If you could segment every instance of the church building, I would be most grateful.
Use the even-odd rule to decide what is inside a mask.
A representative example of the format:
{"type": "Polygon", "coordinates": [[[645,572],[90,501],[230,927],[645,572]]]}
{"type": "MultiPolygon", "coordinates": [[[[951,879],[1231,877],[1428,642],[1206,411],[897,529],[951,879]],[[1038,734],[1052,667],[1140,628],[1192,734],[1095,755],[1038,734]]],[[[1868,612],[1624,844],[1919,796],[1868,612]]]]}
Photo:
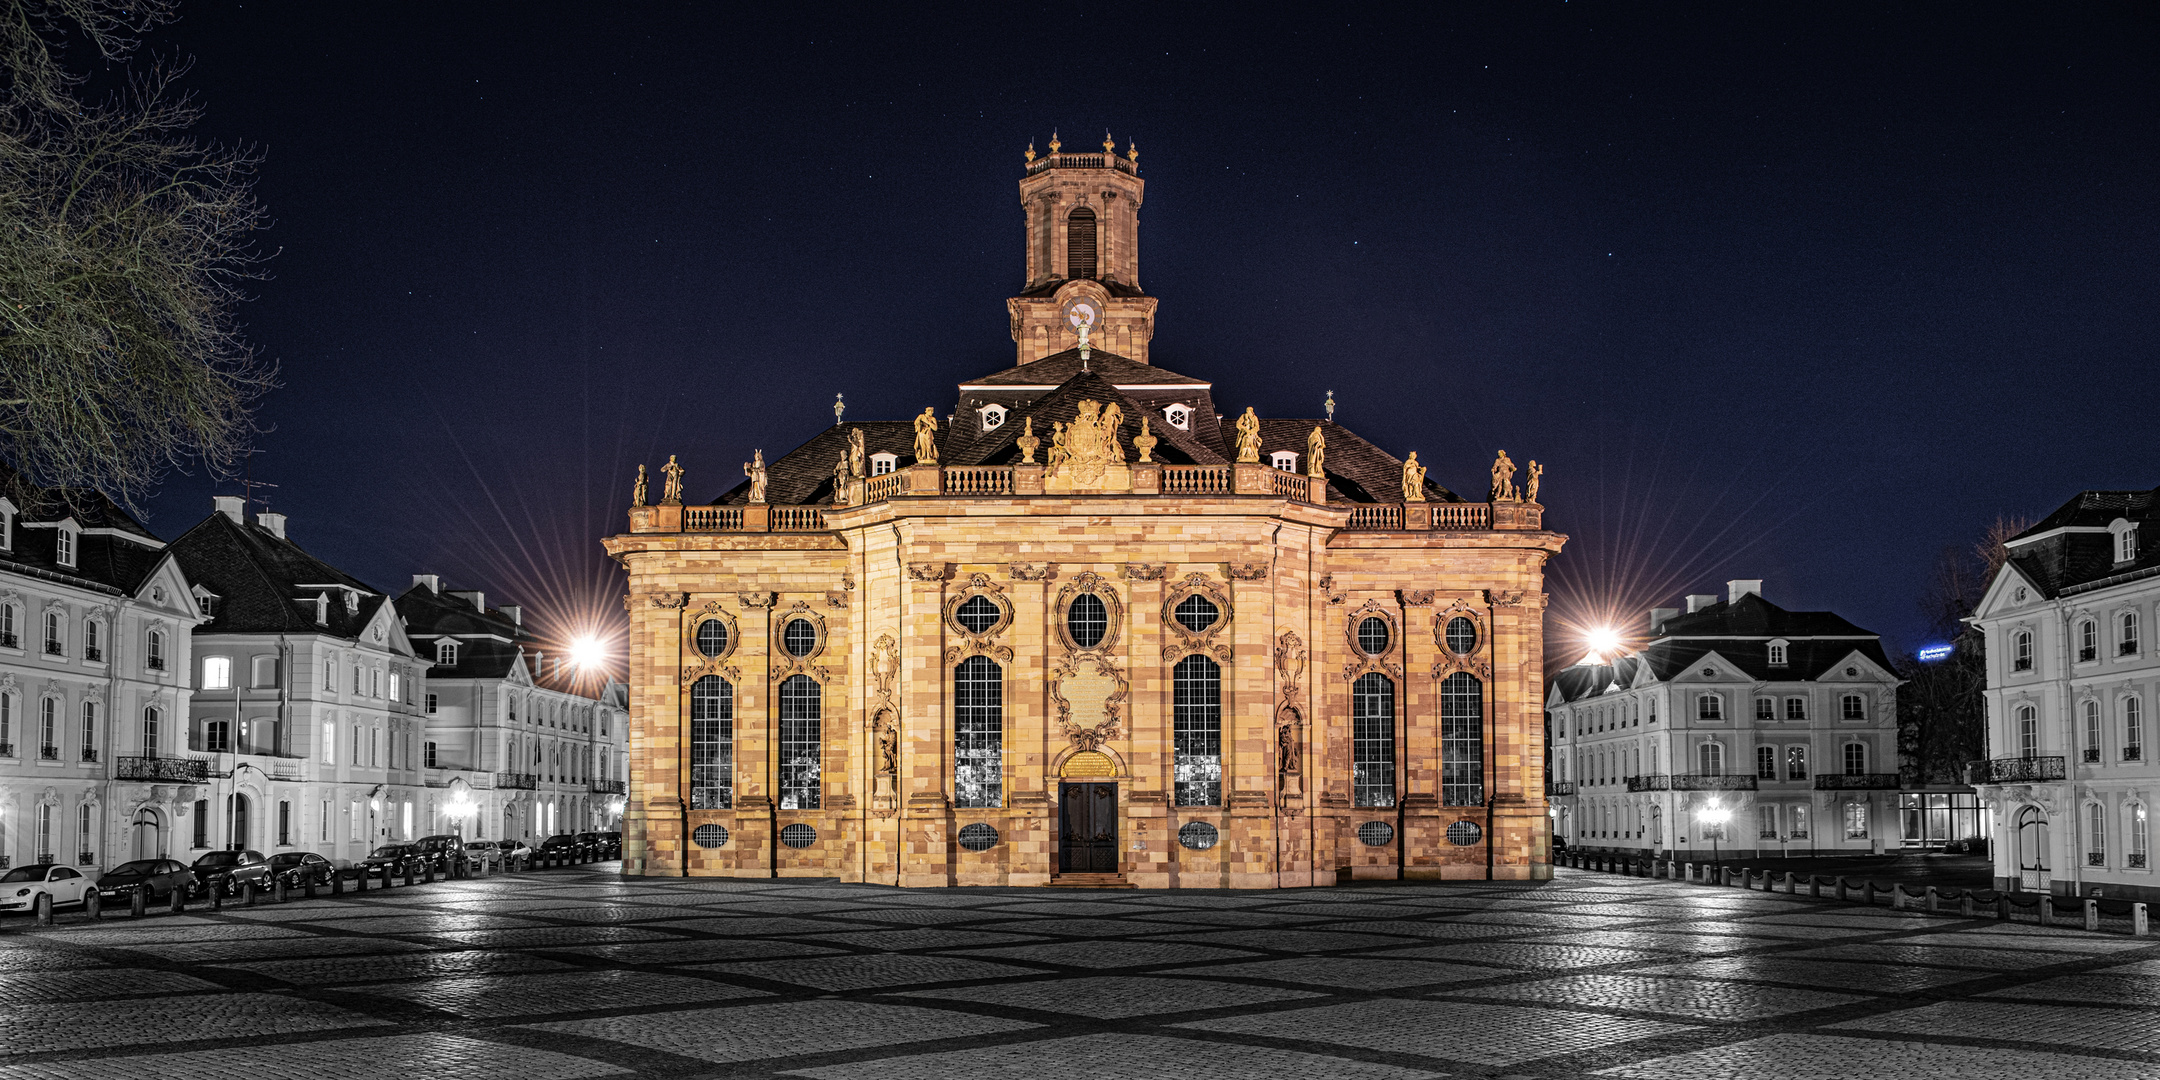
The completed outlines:
{"type": "Polygon", "coordinates": [[[840,421],[770,461],[759,451],[739,484],[702,504],[684,504],[682,469],[670,457],[651,505],[642,466],[623,533],[604,543],[629,574],[630,735],[624,873],[649,876],[824,877],[907,886],[1278,887],[1396,878],[1543,879],[1550,875],[1543,722],[1543,567],[1566,539],[1541,527],[1540,468],[1499,454],[1487,472],[1450,463],[1488,489],[1468,499],[1329,419],[1219,414],[1212,382],[1161,368],[1151,350],[1157,302],[1139,286],[1137,151],[1028,152],[1021,182],[1026,281],[1006,305],[1015,366],[960,381],[955,405],[897,421],[840,421]]]}

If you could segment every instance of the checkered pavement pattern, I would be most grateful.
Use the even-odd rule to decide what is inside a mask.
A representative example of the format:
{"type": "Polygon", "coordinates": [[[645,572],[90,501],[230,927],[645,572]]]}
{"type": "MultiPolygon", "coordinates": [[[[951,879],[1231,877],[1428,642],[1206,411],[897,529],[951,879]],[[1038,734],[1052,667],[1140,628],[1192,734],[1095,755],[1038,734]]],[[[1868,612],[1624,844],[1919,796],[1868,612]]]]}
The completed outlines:
{"type": "Polygon", "coordinates": [[[1133,1078],[1659,1077],[1840,1080],[1869,1075],[2160,1077],[2160,941],[1848,907],[1796,897],[1562,870],[1552,883],[1370,883],[1327,889],[1176,893],[996,888],[917,890],[819,881],[620,878],[605,865],[140,918],[0,920],[0,1077],[192,1080],[249,1075],[355,1080],[721,1076],[968,1080],[1050,1075],[1133,1078]]]}

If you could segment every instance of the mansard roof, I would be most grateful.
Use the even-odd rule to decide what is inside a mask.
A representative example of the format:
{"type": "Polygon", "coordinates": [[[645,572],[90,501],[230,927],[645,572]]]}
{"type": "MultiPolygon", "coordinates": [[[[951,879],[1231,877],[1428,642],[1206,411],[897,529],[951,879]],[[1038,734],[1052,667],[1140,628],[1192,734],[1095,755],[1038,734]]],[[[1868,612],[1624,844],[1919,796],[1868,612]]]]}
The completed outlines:
{"type": "MultiPolygon", "coordinates": [[[[417,648],[432,648],[433,638],[451,637],[458,646],[456,665],[435,665],[429,669],[429,678],[502,678],[517,664],[521,645],[531,638],[520,624],[496,608],[478,609],[470,598],[445,590],[440,592],[418,582],[394,601],[399,614],[405,621],[408,635],[415,639],[417,648]]],[[[423,650],[422,659],[431,658],[423,650]]]]}
{"type": "MultiPolygon", "coordinates": [[[[912,420],[847,422],[832,425],[791,451],[767,461],[767,502],[782,505],[830,504],[834,466],[847,448],[852,430],[863,430],[866,456],[887,452],[897,456],[900,469],[915,463],[913,424],[912,420]]],[[[713,501],[715,505],[740,505],[748,502],[749,484],[745,477],[713,501]]],[[[948,433],[941,418],[941,437],[948,433]]]]}
{"type": "Polygon", "coordinates": [[[1013,367],[961,384],[962,389],[1046,388],[1059,386],[1084,371],[1092,371],[1101,375],[1113,385],[1124,387],[1161,385],[1168,389],[1183,386],[1209,387],[1209,382],[1132,360],[1097,348],[1083,365],[1077,346],[1030,363],[1013,367]]]}
{"type": "Polygon", "coordinates": [[[2114,538],[2106,528],[2119,518],[2137,524],[2160,520],[2160,489],[2142,491],[2120,490],[2088,490],[2079,493],[2041,521],[2007,542],[2010,562],[2049,598],[2111,584],[2114,578],[2160,569],[2160,529],[2139,531],[2137,558],[2125,565],[2115,562],[2114,538]]]}
{"type": "Polygon", "coordinates": [[[1558,691],[1564,701],[1573,702],[1602,693],[1614,681],[1628,688],[1646,667],[1649,678],[1664,683],[1693,668],[1713,653],[1752,679],[1765,682],[1815,681],[1833,672],[1856,652],[1885,671],[1896,671],[1875,634],[1829,611],[1789,611],[1751,592],[1737,600],[1711,604],[1695,612],[1668,618],[1650,644],[1607,665],[1578,664],[1558,672],[1548,682],[1548,692],[1558,691]],[[1774,639],[1786,642],[1786,663],[1774,667],[1769,661],[1769,645],[1774,639]]]}
{"type": "Polygon", "coordinates": [[[258,524],[235,521],[224,512],[214,512],[170,544],[189,582],[219,597],[212,618],[197,628],[198,634],[284,632],[324,634],[358,641],[387,596],[258,524]],[[333,591],[326,624],[317,623],[311,598],[327,589],[333,591]],[[348,612],[340,591],[358,593],[357,611],[348,612]]]}
{"type": "Polygon", "coordinates": [[[12,572],[97,592],[134,595],[167,556],[164,543],[108,497],[96,491],[44,487],[32,484],[9,466],[0,463],[0,492],[18,505],[11,547],[0,551],[0,572],[12,572]],[[77,538],[74,566],[62,566],[58,560],[58,529],[44,526],[71,520],[84,532],[77,538]]]}
{"type": "Polygon", "coordinates": [[[1051,444],[1055,423],[1069,424],[1079,415],[1079,402],[1090,399],[1104,405],[1116,404],[1122,413],[1116,440],[1131,461],[1138,459],[1131,442],[1139,436],[1142,417],[1150,419],[1150,431],[1159,441],[1151,456],[1168,464],[1223,464],[1229,460],[1190,433],[1173,428],[1117,386],[1107,374],[1093,370],[1079,371],[1052,391],[1026,405],[1010,410],[1001,427],[974,437],[956,435],[946,456],[950,464],[1011,464],[1021,458],[1017,443],[1031,420],[1035,436],[1043,441],[1036,454],[1040,463],[1051,444]]]}
{"type": "MultiPolygon", "coordinates": [[[[1260,418],[1261,460],[1267,462],[1271,454],[1282,450],[1298,453],[1298,472],[1304,473],[1307,440],[1314,427],[1320,428],[1326,441],[1323,464],[1330,502],[1401,502],[1402,461],[1354,432],[1329,420],[1260,418]]],[[[1466,501],[1427,476],[1424,486],[1428,501],[1451,502],[1466,501]]],[[[1235,460],[1235,425],[1227,419],[1221,427],[1227,455],[1235,460]]]]}

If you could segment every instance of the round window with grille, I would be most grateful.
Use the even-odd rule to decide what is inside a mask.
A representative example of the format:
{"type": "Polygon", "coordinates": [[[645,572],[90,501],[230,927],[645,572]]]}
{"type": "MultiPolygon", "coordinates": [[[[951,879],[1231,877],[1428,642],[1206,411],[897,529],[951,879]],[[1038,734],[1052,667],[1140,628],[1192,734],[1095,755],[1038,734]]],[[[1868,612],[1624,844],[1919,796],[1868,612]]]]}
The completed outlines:
{"type": "Polygon", "coordinates": [[[1387,652],[1391,640],[1390,628],[1386,620],[1378,617],[1368,617],[1359,624],[1357,631],[1357,637],[1359,648],[1368,655],[1378,656],[1387,652]]]}
{"type": "Polygon", "coordinates": [[[1387,845],[1393,841],[1395,833],[1394,827],[1390,823],[1383,821],[1366,821],[1358,827],[1357,836],[1364,845],[1377,847],[1387,845]]]}
{"type": "Polygon", "coordinates": [[[971,823],[961,828],[958,834],[958,841],[961,847],[972,852],[980,852],[988,850],[997,845],[1000,839],[998,831],[991,825],[984,823],[971,823]]]}
{"type": "Polygon", "coordinates": [[[785,650],[790,656],[803,657],[808,655],[816,648],[817,634],[815,626],[808,619],[793,619],[785,625],[782,632],[782,643],[785,650]]]}
{"type": "Polygon", "coordinates": [[[1446,837],[1451,843],[1462,846],[1466,846],[1478,843],[1482,837],[1482,829],[1477,823],[1467,820],[1459,820],[1447,826],[1446,837]]]}
{"type": "Polygon", "coordinates": [[[696,645],[700,653],[707,657],[718,657],[727,649],[729,637],[725,623],[716,619],[707,619],[700,623],[696,632],[696,645]]]}
{"type": "Polygon", "coordinates": [[[692,838],[697,845],[706,848],[719,848],[725,845],[729,837],[728,829],[718,824],[707,823],[693,829],[692,838]]]}
{"type": "Polygon", "coordinates": [[[1219,840],[1219,832],[1212,824],[1194,821],[1186,823],[1180,827],[1178,834],[1179,841],[1182,846],[1195,850],[1206,850],[1216,845],[1219,840]]]}
{"type": "Polygon", "coordinates": [[[784,827],[780,834],[781,843],[792,848],[806,848],[815,843],[817,838],[816,830],[808,824],[796,823],[784,827]]]}
{"type": "Polygon", "coordinates": [[[1101,643],[1106,634],[1108,621],[1106,605],[1097,595],[1083,593],[1073,599],[1067,610],[1067,630],[1075,645],[1084,648],[1091,648],[1101,643]]]}
{"type": "Polygon", "coordinates": [[[1000,609],[995,602],[984,596],[975,596],[962,603],[954,615],[961,626],[969,632],[978,634],[986,632],[996,625],[1001,615],[1000,609]]]}
{"type": "Polygon", "coordinates": [[[1205,631],[1216,623],[1220,616],[1220,609],[1206,597],[1196,594],[1188,597],[1176,607],[1174,614],[1178,622],[1188,630],[1197,633],[1205,631]]]}
{"type": "Polygon", "coordinates": [[[1468,655],[1477,645],[1477,635],[1475,624],[1467,617],[1455,617],[1448,622],[1445,629],[1446,644],[1450,650],[1459,655],[1468,655]]]}

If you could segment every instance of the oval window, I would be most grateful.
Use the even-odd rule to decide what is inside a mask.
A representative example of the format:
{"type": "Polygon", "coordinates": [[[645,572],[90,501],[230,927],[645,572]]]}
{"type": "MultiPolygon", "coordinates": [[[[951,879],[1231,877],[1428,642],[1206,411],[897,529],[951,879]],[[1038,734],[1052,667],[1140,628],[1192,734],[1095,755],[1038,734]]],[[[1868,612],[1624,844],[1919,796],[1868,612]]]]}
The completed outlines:
{"type": "Polygon", "coordinates": [[[1000,838],[998,831],[991,825],[984,823],[972,823],[963,827],[958,834],[958,841],[961,847],[972,852],[983,852],[997,845],[1000,838]]]}
{"type": "Polygon", "coordinates": [[[998,623],[1001,613],[997,604],[985,596],[975,596],[962,603],[957,610],[955,616],[960,625],[970,633],[980,634],[988,631],[998,623]]]}
{"type": "Polygon", "coordinates": [[[1205,631],[1216,623],[1220,616],[1220,609],[1205,597],[1196,594],[1188,597],[1178,605],[1174,612],[1177,621],[1188,630],[1196,633],[1205,631]]]}
{"type": "Polygon", "coordinates": [[[793,619],[783,627],[782,640],[783,647],[790,656],[801,657],[809,655],[817,644],[817,631],[808,619],[793,619]]]}
{"type": "Polygon", "coordinates": [[[1384,821],[1366,821],[1359,826],[1357,832],[1358,839],[1365,845],[1376,847],[1383,846],[1393,841],[1395,834],[1394,826],[1384,821]]]}
{"type": "Polygon", "coordinates": [[[1101,643],[1107,632],[1107,607],[1097,595],[1084,593],[1073,599],[1067,610],[1067,630],[1073,642],[1081,648],[1091,648],[1101,643]]]}
{"type": "Polygon", "coordinates": [[[1189,849],[1198,850],[1208,850],[1219,842],[1219,832],[1212,824],[1197,821],[1187,823],[1181,826],[1178,833],[1178,838],[1181,845],[1189,849]]]}
{"type": "Polygon", "coordinates": [[[696,647],[701,654],[709,658],[719,657],[726,651],[729,639],[727,627],[722,621],[715,619],[706,619],[698,625],[696,633],[696,647]]]}
{"type": "Polygon", "coordinates": [[[1391,634],[1387,621],[1378,617],[1368,617],[1359,624],[1357,634],[1359,648],[1369,655],[1378,656],[1387,652],[1390,644],[1391,634]]]}
{"type": "Polygon", "coordinates": [[[1466,846],[1478,843],[1482,837],[1482,829],[1477,823],[1467,820],[1459,820],[1447,826],[1446,837],[1451,843],[1461,846],[1466,846]]]}
{"type": "Polygon", "coordinates": [[[708,823],[698,826],[693,830],[692,839],[699,846],[705,848],[719,848],[725,845],[729,837],[728,829],[720,825],[708,823]]]}
{"type": "Polygon", "coordinates": [[[1469,618],[1457,616],[1448,622],[1445,631],[1446,643],[1449,649],[1459,655],[1468,655],[1477,645],[1477,634],[1475,625],[1469,618]]]}
{"type": "Polygon", "coordinates": [[[816,830],[808,824],[796,823],[784,827],[780,834],[781,843],[792,848],[806,848],[815,843],[817,838],[816,830]]]}

